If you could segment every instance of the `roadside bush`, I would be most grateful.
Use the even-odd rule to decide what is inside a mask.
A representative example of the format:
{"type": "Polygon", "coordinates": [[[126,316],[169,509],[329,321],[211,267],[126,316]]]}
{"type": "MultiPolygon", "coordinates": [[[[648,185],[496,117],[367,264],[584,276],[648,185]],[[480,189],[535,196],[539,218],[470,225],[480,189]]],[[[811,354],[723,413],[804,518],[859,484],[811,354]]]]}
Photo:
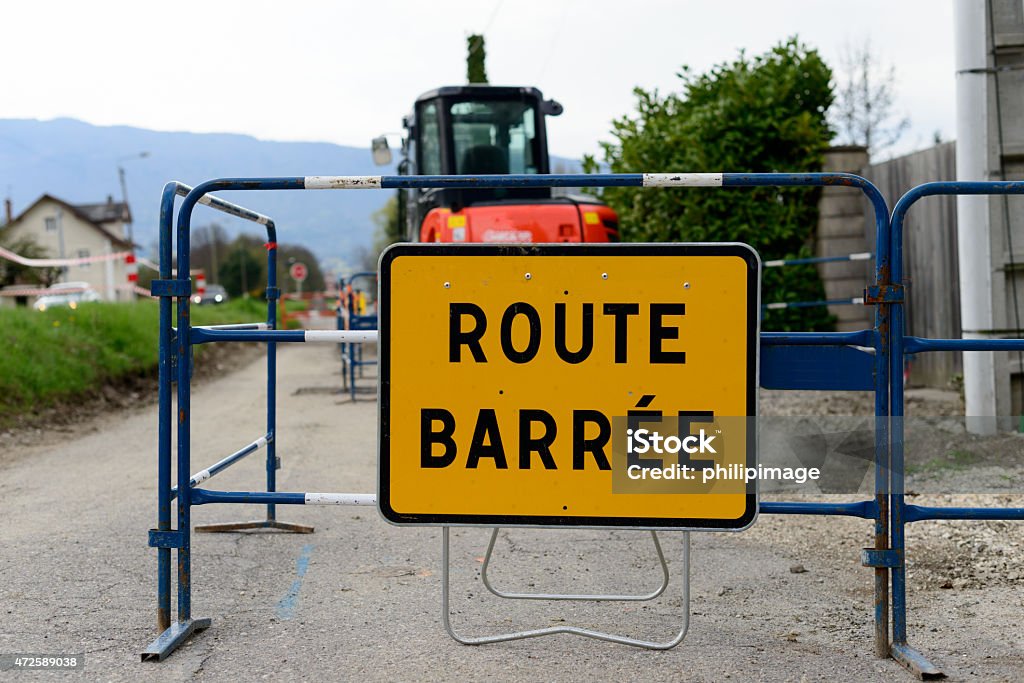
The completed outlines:
{"type": "MultiPolygon", "coordinates": [[[[682,92],[664,95],[636,88],[636,112],[613,121],[613,142],[602,143],[604,161],[614,173],[665,172],[818,172],[832,134],[825,113],[832,101],[831,71],[818,54],[794,38],[752,59],[741,53],[735,61],[719,65],[698,76],[685,67],[681,70],[682,92]]],[[[618,213],[623,241],[743,241],[757,249],[764,259],[812,257],[820,191],[816,188],[680,189],[606,188],[601,195],[618,213]]],[[[763,274],[762,303],[825,299],[824,290],[814,266],[767,269],[763,274]]],[[[824,307],[765,311],[763,329],[788,330],[830,330],[833,322],[824,307]]],[[[601,165],[593,157],[584,159],[584,169],[595,173],[601,165]]]]}

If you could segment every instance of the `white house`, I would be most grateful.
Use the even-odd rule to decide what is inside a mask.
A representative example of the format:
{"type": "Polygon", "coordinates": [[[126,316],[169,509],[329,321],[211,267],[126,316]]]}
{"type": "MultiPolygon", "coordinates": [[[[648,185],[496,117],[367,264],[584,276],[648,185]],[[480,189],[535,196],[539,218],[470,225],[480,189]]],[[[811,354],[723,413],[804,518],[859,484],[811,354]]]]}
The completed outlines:
{"type": "Polygon", "coordinates": [[[60,278],[61,282],[86,281],[105,301],[125,301],[134,299],[128,280],[127,266],[124,258],[101,258],[131,250],[131,245],[127,237],[127,226],[131,219],[129,206],[108,196],[106,203],[74,205],[45,193],[16,217],[8,217],[8,222],[0,228],[0,236],[8,237],[7,243],[28,235],[46,251],[48,258],[94,259],[94,261],[70,265],[60,278]]]}

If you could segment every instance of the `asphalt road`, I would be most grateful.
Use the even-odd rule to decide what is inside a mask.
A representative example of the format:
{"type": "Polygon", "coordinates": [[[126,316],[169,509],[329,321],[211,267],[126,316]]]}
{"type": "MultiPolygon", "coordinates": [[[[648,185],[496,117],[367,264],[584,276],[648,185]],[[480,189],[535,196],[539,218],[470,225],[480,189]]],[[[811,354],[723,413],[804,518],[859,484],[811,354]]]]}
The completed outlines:
{"type": "MultiPolygon", "coordinates": [[[[683,680],[910,680],[902,667],[872,657],[871,573],[859,565],[859,548],[870,544],[870,525],[863,520],[763,517],[744,534],[693,534],[691,630],[682,645],[667,652],[652,652],[565,635],[469,648],[447,637],[440,621],[440,530],[392,527],[373,508],[279,507],[279,519],[314,525],[316,534],[207,534],[193,536],[194,615],[213,618],[213,625],[162,663],[141,663],[138,654],[155,634],[156,551],[146,546],[146,530],[156,525],[155,405],[104,417],[69,432],[42,434],[36,444],[4,448],[0,461],[0,653],[86,653],[85,672],[56,675],[93,680],[683,680]]],[[[281,349],[278,441],[280,490],[368,492],[375,490],[375,404],[369,392],[353,405],[342,393],[334,348],[308,345],[281,349]]],[[[551,591],[650,591],[660,578],[647,532],[513,530],[500,538],[492,576],[502,588],[551,591]]],[[[911,640],[956,679],[1024,680],[1024,646],[1018,625],[1024,609],[1019,584],[971,590],[911,592],[911,640]]],[[[682,619],[678,579],[655,602],[624,604],[533,603],[497,600],[484,591],[479,576],[487,530],[453,530],[453,623],[461,632],[476,634],[571,623],[660,640],[670,639],[682,619]]],[[[201,469],[262,433],[264,369],[259,360],[194,392],[193,469],[201,469]]],[[[209,488],[260,491],[263,474],[261,453],[215,478],[209,488]]],[[[256,506],[205,506],[195,510],[194,523],[240,521],[261,516],[256,506]]],[[[681,534],[663,534],[674,578],[679,578],[681,534]]],[[[0,680],[23,680],[22,672],[7,671],[0,680]]]]}

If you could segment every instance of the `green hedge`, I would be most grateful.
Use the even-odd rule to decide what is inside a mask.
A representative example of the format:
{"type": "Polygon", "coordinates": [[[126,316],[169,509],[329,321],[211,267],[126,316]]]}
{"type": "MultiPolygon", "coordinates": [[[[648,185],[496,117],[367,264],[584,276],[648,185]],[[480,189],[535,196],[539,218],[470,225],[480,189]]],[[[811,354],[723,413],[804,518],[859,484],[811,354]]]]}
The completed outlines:
{"type": "MultiPolygon", "coordinates": [[[[602,143],[606,165],[615,173],[660,172],[820,172],[824,153],[832,136],[825,114],[833,99],[831,71],[816,52],[793,39],[751,59],[742,53],[734,62],[718,65],[706,74],[694,75],[685,66],[681,73],[682,92],[664,95],[636,88],[637,111],[613,122],[614,143],[602,143]]],[[[621,234],[624,241],[743,241],[755,247],[764,259],[812,257],[820,191],[816,188],[756,188],[735,190],[606,188],[601,195],[619,213],[621,234]]],[[[791,267],[766,270],[762,292],[763,302],[820,300],[826,297],[815,267],[791,267]]],[[[763,328],[779,330],[826,330],[834,323],[824,308],[774,310],[765,314],[763,328]]],[[[591,157],[583,161],[587,172],[597,172],[601,165],[591,157]]]]}

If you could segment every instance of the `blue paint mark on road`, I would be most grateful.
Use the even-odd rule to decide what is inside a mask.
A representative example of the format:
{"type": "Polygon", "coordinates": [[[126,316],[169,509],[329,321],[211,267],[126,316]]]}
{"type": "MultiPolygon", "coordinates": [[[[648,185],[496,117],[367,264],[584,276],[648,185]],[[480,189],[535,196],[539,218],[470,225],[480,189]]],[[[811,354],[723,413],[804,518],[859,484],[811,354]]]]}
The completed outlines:
{"type": "Polygon", "coordinates": [[[276,613],[279,619],[284,620],[289,620],[294,618],[299,593],[303,579],[308,569],[310,556],[316,545],[308,544],[303,547],[296,563],[296,569],[297,577],[285,595],[276,605],[276,613]]]}

